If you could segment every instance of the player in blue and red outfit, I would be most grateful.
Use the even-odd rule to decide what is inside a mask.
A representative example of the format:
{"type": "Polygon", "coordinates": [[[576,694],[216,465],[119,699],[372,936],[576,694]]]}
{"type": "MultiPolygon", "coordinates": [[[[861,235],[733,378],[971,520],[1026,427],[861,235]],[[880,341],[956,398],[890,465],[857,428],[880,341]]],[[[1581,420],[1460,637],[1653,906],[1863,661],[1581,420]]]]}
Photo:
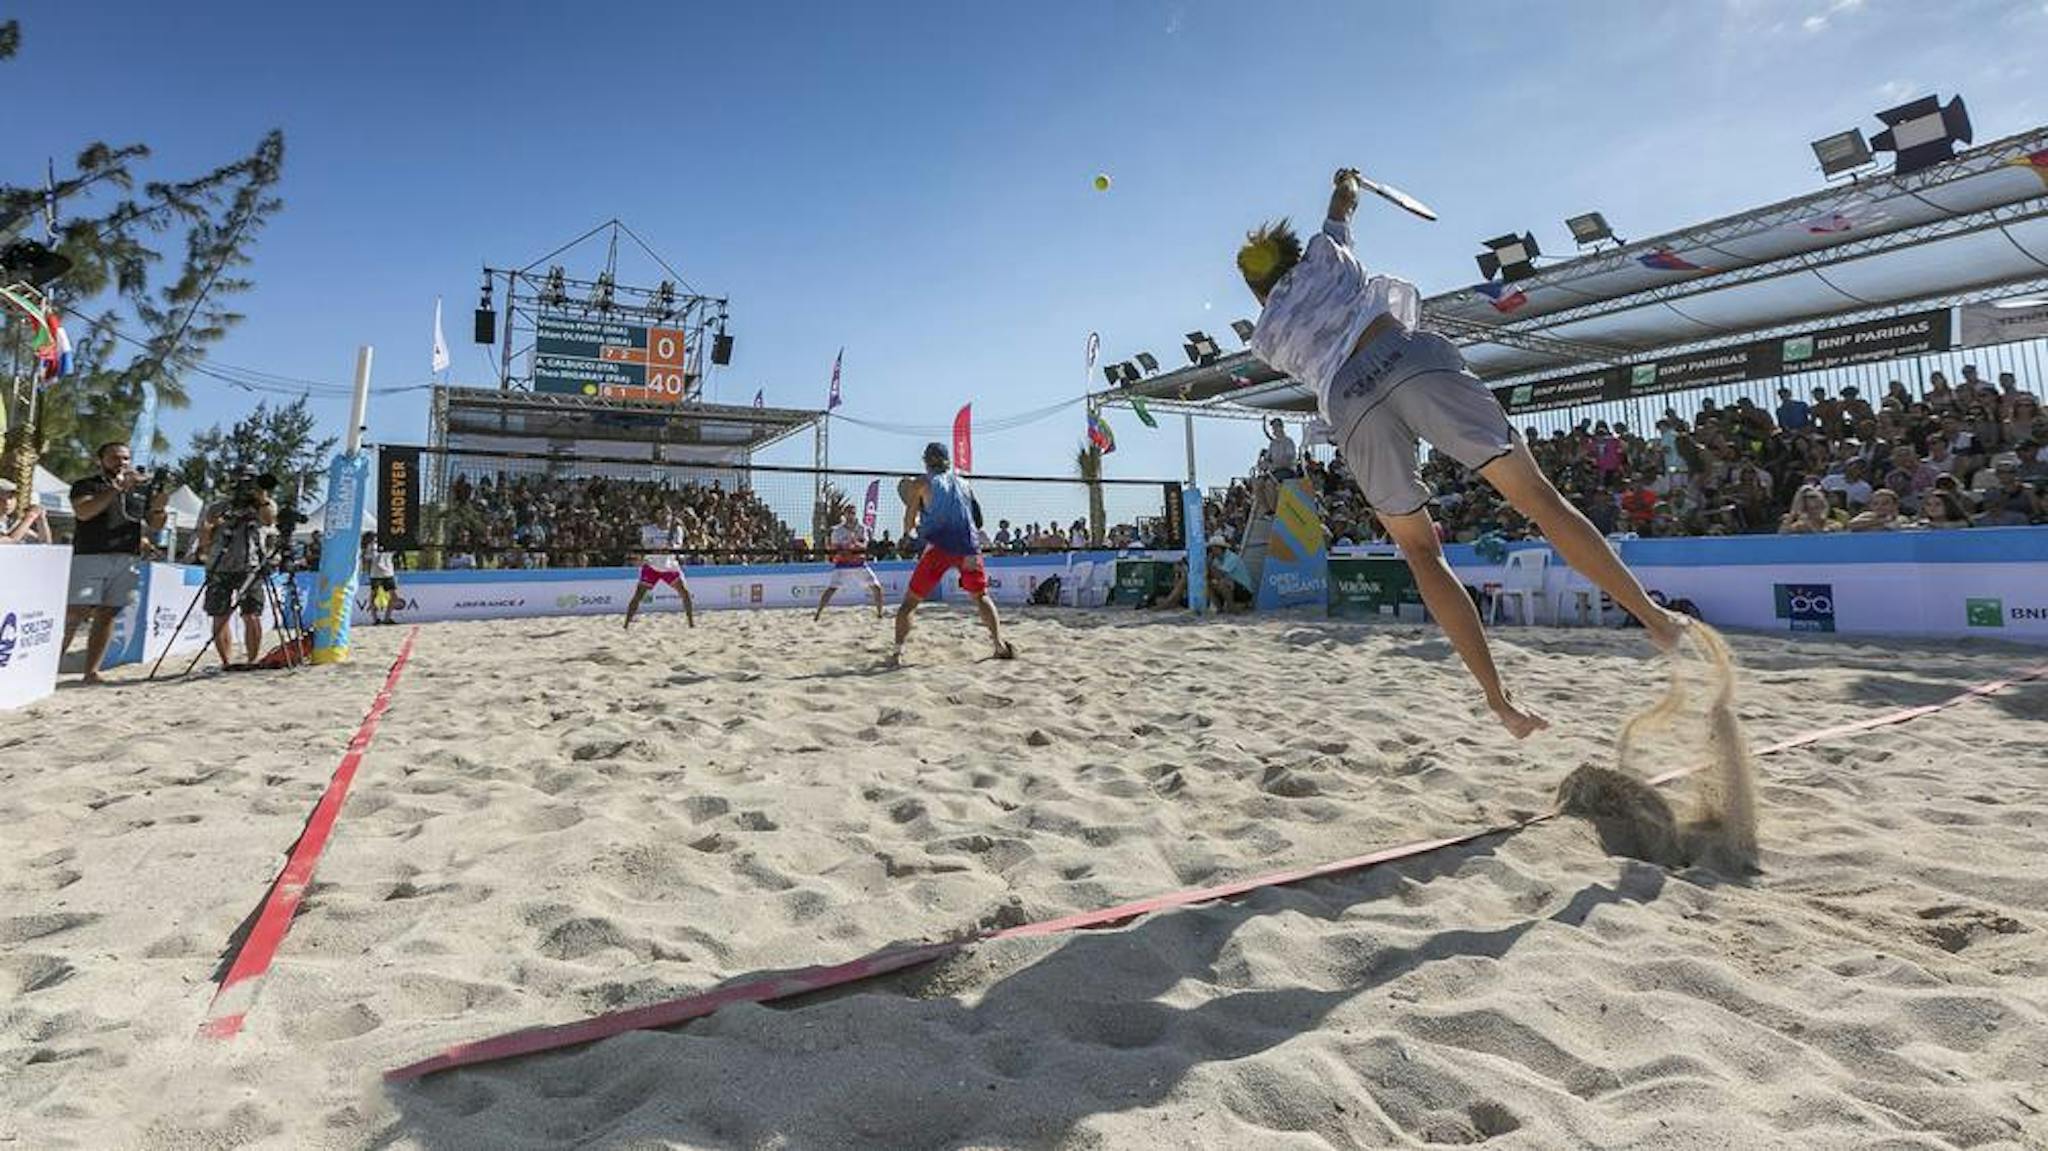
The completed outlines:
{"type": "Polygon", "coordinates": [[[905,504],[904,535],[920,538],[924,547],[896,617],[895,644],[889,663],[900,664],[916,606],[934,591],[947,571],[958,571],[961,589],[974,599],[980,618],[989,632],[997,659],[1015,659],[1015,646],[1004,638],[996,606],[988,595],[988,580],[977,536],[981,513],[968,484],[950,469],[950,456],[942,444],[932,443],[925,448],[923,459],[927,474],[923,478],[905,479],[898,488],[905,504]]]}

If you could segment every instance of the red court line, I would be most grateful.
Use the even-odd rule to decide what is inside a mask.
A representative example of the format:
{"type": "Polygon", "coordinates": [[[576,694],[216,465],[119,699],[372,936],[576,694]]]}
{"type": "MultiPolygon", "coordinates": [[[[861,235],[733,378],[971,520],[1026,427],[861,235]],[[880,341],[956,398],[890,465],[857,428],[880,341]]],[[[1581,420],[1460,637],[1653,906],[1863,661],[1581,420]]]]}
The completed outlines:
{"type": "MultiPolygon", "coordinates": [[[[1555,808],[1527,818],[1450,837],[1415,842],[1333,862],[1279,871],[1225,884],[1176,892],[1100,909],[937,943],[885,949],[846,963],[745,980],[712,991],[565,1024],[533,1028],[450,1047],[436,1056],[385,1072],[386,1081],[404,1082],[442,1071],[590,1043],[628,1031],[666,1027],[705,1015],[736,1002],[766,1002],[866,980],[950,956],[980,942],[1049,935],[1114,926],[1153,912],[1237,897],[1254,891],[1359,870],[1514,831],[1556,818],[1555,808]]],[[[1905,722],[2048,675],[2048,663],[1967,690],[1947,700],[1802,734],[1760,749],[1755,755],[1770,755],[1840,736],[1905,722]]],[[[1661,784],[1701,770],[1691,766],[1657,776],[1650,782],[1661,784]]]]}
{"type": "Polygon", "coordinates": [[[225,1040],[238,1034],[258,989],[288,931],[344,803],[354,777],[411,654],[419,630],[416,624],[407,634],[389,672],[281,871],[275,878],[252,927],[209,1006],[201,1036],[225,1040]]]}

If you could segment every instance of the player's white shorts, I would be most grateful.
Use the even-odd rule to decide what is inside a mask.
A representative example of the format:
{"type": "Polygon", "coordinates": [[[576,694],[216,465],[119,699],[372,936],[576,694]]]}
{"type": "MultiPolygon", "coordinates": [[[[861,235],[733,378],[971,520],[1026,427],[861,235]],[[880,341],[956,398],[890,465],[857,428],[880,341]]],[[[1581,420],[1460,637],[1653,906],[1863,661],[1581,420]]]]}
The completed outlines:
{"type": "Polygon", "coordinates": [[[834,567],[828,586],[834,593],[850,584],[879,590],[881,586],[879,579],[871,567],[864,565],[857,567],[834,567]]]}

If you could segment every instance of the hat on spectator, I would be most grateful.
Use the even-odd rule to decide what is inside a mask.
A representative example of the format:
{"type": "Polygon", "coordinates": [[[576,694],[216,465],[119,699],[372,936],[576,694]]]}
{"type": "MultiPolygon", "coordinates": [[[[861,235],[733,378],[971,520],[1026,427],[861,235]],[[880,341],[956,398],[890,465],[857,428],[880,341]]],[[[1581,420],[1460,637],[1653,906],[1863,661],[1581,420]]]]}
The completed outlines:
{"type": "Polygon", "coordinates": [[[1207,546],[1213,548],[1227,548],[1227,542],[1224,536],[1219,532],[1211,535],[1207,542],[1207,546]]]}
{"type": "Polygon", "coordinates": [[[2020,465],[2020,460],[2017,454],[2012,452],[2005,452],[1994,456],[1991,461],[1991,466],[1997,470],[2017,470],[2020,465]]]}
{"type": "Polygon", "coordinates": [[[18,490],[14,482],[4,479],[0,479],[0,493],[12,493],[18,490]]]}

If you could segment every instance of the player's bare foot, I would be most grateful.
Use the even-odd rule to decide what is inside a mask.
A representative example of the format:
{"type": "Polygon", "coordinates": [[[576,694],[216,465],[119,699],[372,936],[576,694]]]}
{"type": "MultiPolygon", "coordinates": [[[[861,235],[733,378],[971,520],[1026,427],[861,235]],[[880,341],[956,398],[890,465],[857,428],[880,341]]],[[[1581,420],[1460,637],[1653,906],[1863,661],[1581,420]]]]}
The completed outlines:
{"type": "Polygon", "coordinates": [[[1508,696],[1498,701],[1489,701],[1489,707],[1513,736],[1518,739],[1524,739],[1535,732],[1549,728],[1548,721],[1535,713],[1521,707],[1508,696]]]}
{"type": "Polygon", "coordinates": [[[1006,640],[994,650],[994,658],[1001,660],[1014,660],[1017,654],[1015,644],[1006,640]]]}
{"type": "Polygon", "coordinates": [[[1660,651],[1669,652],[1675,648],[1685,635],[1692,622],[1691,618],[1681,613],[1659,608],[1658,615],[1645,623],[1650,640],[1660,651]]]}

